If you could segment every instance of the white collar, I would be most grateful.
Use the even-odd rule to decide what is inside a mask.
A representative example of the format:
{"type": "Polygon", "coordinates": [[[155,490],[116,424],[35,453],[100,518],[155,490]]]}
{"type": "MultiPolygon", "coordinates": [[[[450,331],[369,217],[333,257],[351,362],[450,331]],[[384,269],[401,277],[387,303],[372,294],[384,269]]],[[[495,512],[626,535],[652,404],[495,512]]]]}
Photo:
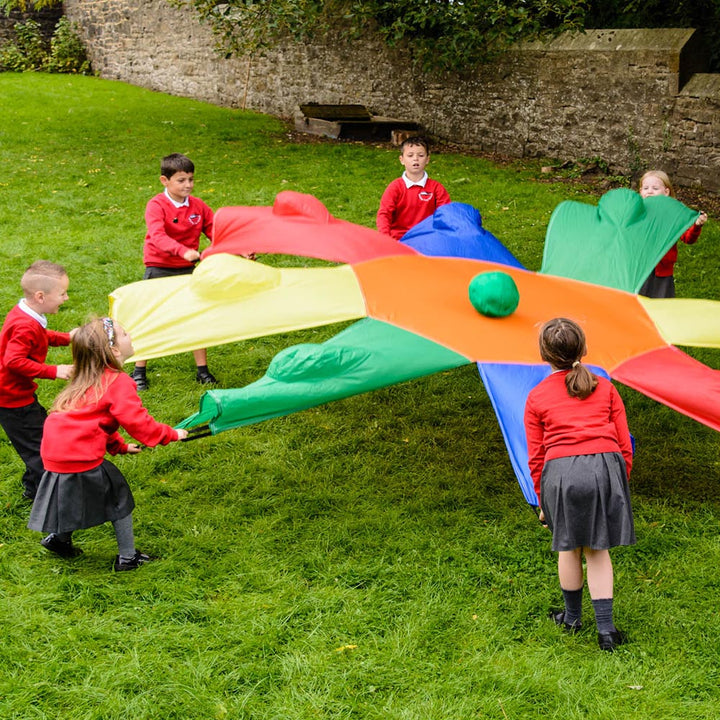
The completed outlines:
{"type": "Polygon", "coordinates": [[[428,178],[427,172],[424,172],[423,176],[420,180],[416,181],[410,180],[405,172],[401,176],[407,188],[415,186],[419,186],[424,188],[427,182],[428,178]]]}
{"type": "Polygon", "coordinates": [[[167,198],[174,206],[176,208],[184,207],[189,206],[189,197],[186,197],[183,202],[178,202],[173,199],[169,194],[167,188],[165,188],[164,193],[167,198]]]}
{"type": "Polygon", "coordinates": [[[36,312],[27,305],[25,298],[21,298],[18,304],[19,308],[28,315],[39,322],[43,328],[47,328],[47,320],[45,316],[36,312]]]}

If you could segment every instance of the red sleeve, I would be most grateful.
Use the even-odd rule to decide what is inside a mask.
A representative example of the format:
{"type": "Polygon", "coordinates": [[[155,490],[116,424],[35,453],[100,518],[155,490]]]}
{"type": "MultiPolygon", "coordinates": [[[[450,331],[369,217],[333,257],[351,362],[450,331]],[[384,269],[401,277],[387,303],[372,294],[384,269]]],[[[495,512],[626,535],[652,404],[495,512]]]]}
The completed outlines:
{"type": "Polygon", "coordinates": [[[687,244],[694,244],[698,240],[702,230],[702,226],[693,223],[685,232],[680,238],[681,241],[687,244]]]}
{"type": "Polygon", "coordinates": [[[150,447],[167,444],[178,439],[178,432],[171,427],[155,420],[144,407],[136,389],[135,382],[126,373],[119,373],[106,392],[106,396],[110,406],[108,410],[118,423],[134,438],[140,443],[150,447]]]}
{"type": "Polygon", "coordinates": [[[211,208],[207,204],[203,203],[203,226],[202,231],[212,243],[214,228],[214,214],[211,208]]]}
{"type": "Polygon", "coordinates": [[[170,210],[168,203],[162,194],[151,199],[146,206],[145,217],[147,231],[145,243],[152,246],[161,253],[167,255],[175,255],[181,258],[188,248],[168,235],[165,229],[166,215],[170,210]]]}
{"type": "Polygon", "coordinates": [[[392,181],[386,188],[381,198],[379,209],[377,213],[376,222],[377,228],[379,232],[392,236],[391,230],[397,205],[396,181],[392,181]]]}
{"type": "Polygon", "coordinates": [[[70,344],[71,340],[69,333],[57,332],[58,331],[46,330],[47,333],[49,345],[54,347],[61,346],[66,346],[70,344]]]}
{"type": "Polygon", "coordinates": [[[442,184],[437,183],[436,191],[436,208],[446,204],[449,204],[451,201],[449,194],[442,184]]]}
{"type": "Polygon", "coordinates": [[[116,432],[108,436],[106,447],[107,451],[112,455],[127,453],[128,445],[123,437],[117,432],[116,432]]]}
{"type": "Polygon", "coordinates": [[[626,465],[627,476],[630,477],[633,459],[632,446],[627,420],[626,413],[623,402],[616,388],[612,385],[610,417],[616,428],[618,442],[626,465]]]}
{"type": "Polygon", "coordinates": [[[524,421],[528,450],[528,464],[538,500],[540,502],[540,492],[541,478],[545,457],[546,451],[544,443],[544,431],[542,422],[536,410],[533,406],[532,398],[529,396],[525,406],[524,421]]]}
{"type": "Polygon", "coordinates": [[[28,328],[18,325],[7,342],[3,359],[5,367],[17,374],[29,378],[56,379],[58,368],[54,365],[49,365],[30,359],[37,349],[37,343],[34,335],[28,328]]]}

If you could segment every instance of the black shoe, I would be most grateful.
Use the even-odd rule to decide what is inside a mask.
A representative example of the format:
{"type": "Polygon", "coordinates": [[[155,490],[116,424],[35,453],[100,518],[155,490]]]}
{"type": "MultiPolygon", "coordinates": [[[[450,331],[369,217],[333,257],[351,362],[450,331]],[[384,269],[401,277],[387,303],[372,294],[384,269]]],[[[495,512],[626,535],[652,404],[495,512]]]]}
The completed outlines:
{"type": "Polygon", "coordinates": [[[552,619],[556,625],[562,628],[566,633],[574,634],[580,631],[582,627],[582,622],[578,620],[571,624],[565,622],[565,611],[561,610],[551,609],[548,614],[548,617],[552,619]]]}
{"type": "Polygon", "coordinates": [[[136,387],[138,391],[143,391],[149,389],[149,382],[147,379],[146,372],[135,369],[131,374],[132,379],[135,381],[136,387]]]}
{"type": "Polygon", "coordinates": [[[116,558],[114,564],[114,572],[135,570],[142,565],[157,559],[156,557],[150,556],[141,552],[136,549],[134,556],[129,560],[125,561],[121,560],[119,554],[116,558]]]}
{"type": "Polygon", "coordinates": [[[74,546],[71,541],[67,542],[60,540],[56,534],[52,533],[41,540],[41,545],[50,551],[64,558],[71,558],[76,557],[84,552],[81,549],[74,546]]]}
{"type": "Polygon", "coordinates": [[[22,494],[22,499],[26,501],[31,503],[34,501],[35,497],[35,493],[28,490],[25,490],[22,494]]]}
{"type": "Polygon", "coordinates": [[[628,642],[627,636],[622,631],[616,630],[606,633],[598,633],[598,643],[601,650],[613,652],[615,648],[628,642]]]}
{"type": "Polygon", "coordinates": [[[196,374],[196,379],[198,383],[203,384],[217,384],[218,382],[216,378],[212,374],[209,370],[206,369],[198,370],[196,374]]]}

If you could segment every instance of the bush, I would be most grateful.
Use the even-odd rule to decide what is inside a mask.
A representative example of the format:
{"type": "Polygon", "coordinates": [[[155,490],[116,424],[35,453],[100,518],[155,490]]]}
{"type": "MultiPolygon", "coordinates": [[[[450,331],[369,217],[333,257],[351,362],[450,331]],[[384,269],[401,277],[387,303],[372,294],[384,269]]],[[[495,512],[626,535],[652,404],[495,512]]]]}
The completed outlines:
{"type": "Polygon", "coordinates": [[[48,63],[49,50],[41,32],[39,24],[32,19],[24,23],[16,23],[14,27],[15,35],[15,42],[6,43],[0,50],[0,67],[4,70],[19,72],[31,70],[45,70],[48,63]]]}
{"type": "Polygon", "coordinates": [[[40,25],[34,20],[14,24],[15,41],[7,43],[0,48],[0,70],[18,72],[33,71],[46,71],[58,73],[89,74],[90,64],[83,45],[77,33],[75,25],[62,16],[57,24],[49,45],[42,35],[40,25]]]}
{"type": "Polygon", "coordinates": [[[51,42],[51,48],[48,68],[50,72],[63,73],[86,74],[90,73],[90,64],[83,44],[76,31],[76,25],[68,21],[66,17],[61,17],[56,26],[51,42]]]}

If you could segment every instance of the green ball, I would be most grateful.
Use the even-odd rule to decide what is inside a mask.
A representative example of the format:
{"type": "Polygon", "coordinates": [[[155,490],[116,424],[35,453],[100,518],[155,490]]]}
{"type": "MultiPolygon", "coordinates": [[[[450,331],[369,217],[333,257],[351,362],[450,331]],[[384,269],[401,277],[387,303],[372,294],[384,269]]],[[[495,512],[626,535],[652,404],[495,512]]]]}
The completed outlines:
{"type": "Polygon", "coordinates": [[[519,303],[519,292],[516,284],[512,277],[506,273],[498,271],[477,274],[469,283],[469,299],[474,308],[484,316],[493,317],[506,317],[515,311],[519,303]]]}

